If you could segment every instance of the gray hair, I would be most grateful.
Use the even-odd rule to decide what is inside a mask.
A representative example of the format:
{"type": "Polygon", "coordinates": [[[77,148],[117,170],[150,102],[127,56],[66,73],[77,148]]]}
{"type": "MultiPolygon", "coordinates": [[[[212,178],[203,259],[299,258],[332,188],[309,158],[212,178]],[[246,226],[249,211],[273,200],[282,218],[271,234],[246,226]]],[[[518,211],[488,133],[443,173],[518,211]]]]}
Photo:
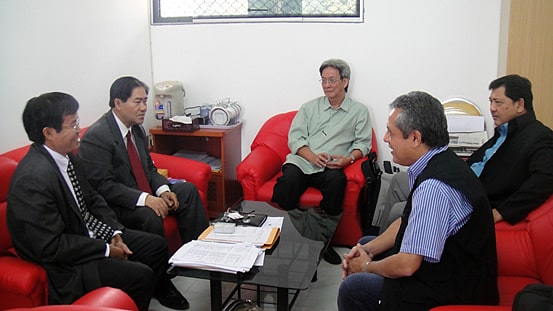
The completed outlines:
{"type": "Polygon", "coordinates": [[[395,125],[402,133],[404,138],[407,138],[410,133],[415,130],[420,132],[422,142],[431,148],[446,146],[449,142],[449,134],[447,128],[447,120],[445,115],[443,106],[439,100],[427,93],[420,91],[414,91],[398,97],[390,104],[390,109],[402,109],[395,121],[395,125]]]}
{"type": "Polygon", "coordinates": [[[344,61],[340,59],[331,59],[324,61],[321,65],[318,72],[322,75],[323,70],[328,67],[332,67],[338,70],[341,78],[345,78],[350,79],[351,75],[351,71],[349,65],[344,61]]]}
{"type": "MultiPolygon", "coordinates": [[[[337,69],[339,72],[341,80],[342,79],[346,78],[350,81],[351,74],[351,70],[349,66],[344,60],[338,59],[328,59],[322,63],[319,69],[319,72],[321,76],[323,71],[326,67],[331,67],[337,69]]],[[[349,87],[349,82],[347,87],[346,85],[345,91],[347,92],[349,87]]]]}

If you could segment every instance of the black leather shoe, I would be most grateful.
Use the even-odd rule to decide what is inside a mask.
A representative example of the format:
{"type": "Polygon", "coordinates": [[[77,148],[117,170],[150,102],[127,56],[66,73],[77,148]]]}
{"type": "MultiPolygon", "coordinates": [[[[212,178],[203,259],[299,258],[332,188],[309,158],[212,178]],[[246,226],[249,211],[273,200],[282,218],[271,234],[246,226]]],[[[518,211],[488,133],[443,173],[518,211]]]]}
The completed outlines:
{"type": "Polygon", "coordinates": [[[334,250],[332,246],[328,246],[326,250],[324,251],[323,255],[323,259],[329,263],[335,265],[337,265],[341,263],[342,261],[342,259],[338,253],[334,250]]]}
{"type": "Polygon", "coordinates": [[[189,309],[189,303],[185,297],[179,292],[171,281],[167,279],[166,283],[168,284],[163,284],[162,288],[159,289],[154,297],[160,302],[160,304],[168,308],[178,310],[184,310],[189,309]]]}

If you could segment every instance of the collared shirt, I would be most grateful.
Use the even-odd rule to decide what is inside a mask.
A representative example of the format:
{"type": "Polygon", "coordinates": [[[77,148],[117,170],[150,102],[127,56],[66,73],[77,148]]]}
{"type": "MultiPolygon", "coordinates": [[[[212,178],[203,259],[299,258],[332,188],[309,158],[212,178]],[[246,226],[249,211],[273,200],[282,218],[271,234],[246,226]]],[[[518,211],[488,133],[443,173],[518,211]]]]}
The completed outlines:
{"type": "Polygon", "coordinates": [[[507,135],[508,129],[508,122],[501,125],[497,128],[500,134],[500,135],[494,145],[489,148],[485,151],[484,155],[481,161],[473,163],[470,167],[479,178],[484,168],[486,163],[495,153],[505,140],[507,135]]]}
{"type": "MultiPolygon", "coordinates": [[[[72,184],[67,171],[69,160],[68,155],[63,155],[51,149],[48,146],[44,145],[43,146],[49,153],[55,162],[72,194],[76,204],[79,205],[78,200],[72,184]]],[[[90,238],[95,238],[95,233],[87,227],[88,233],[90,238]]],[[[106,243],[105,257],[109,257],[109,245],[106,243]]],[[[113,234],[120,234],[123,232],[117,229],[113,234]]]]}
{"type": "MultiPolygon", "coordinates": [[[[126,147],[127,143],[127,138],[126,140],[127,133],[131,132],[131,128],[127,128],[125,124],[112,112],[117,124],[126,147]]],[[[146,206],[145,204],[148,193],[144,192],[142,192],[137,201],[136,206],[146,206]]],[[[170,189],[168,185],[162,185],[157,189],[156,190],[156,196],[160,196],[162,192],[170,191],[170,189]]],[[[134,137],[131,133],[131,138],[136,147],[136,144],[134,138],[134,137]]],[[[139,152],[138,155],[140,156],[139,152]]]]}
{"type": "Polygon", "coordinates": [[[343,101],[339,108],[335,109],[331,106],[327,97],[322,96],[305,103],[299,110],[292,123],[288,137],[288,143],[291,153],[287,155],[286,163],[292,163],[298,167],[306,174],[311,174],[323,171],[324,167],[317,167],[296,153],[299,149],[305,146],[309,147],[315,154],[323,152],[336,155],[349,156],[352,151],[356,149],[360,150],[364,155],[368,153],[371,147],[372,131],[370,116],[366,106],[347,97],[343,101]]]}
{"type": "MultiPolygon", "coordinates": [[[[433,263],[439,262],[448,237],[458,232],[469,219],[473,209],[469,200],[458,190],[436,179],[427,179],[419,185],[412,194],[412,207],[407,226],[399,252],[417,254],[423,256],[423,260],[433,263]]],[[[408,172],[410,189],[412,188],[416,180],[426,167],[431,158],[435,155],[446,150],[447,146],[431,149],[409,167],[408,172]]]]}

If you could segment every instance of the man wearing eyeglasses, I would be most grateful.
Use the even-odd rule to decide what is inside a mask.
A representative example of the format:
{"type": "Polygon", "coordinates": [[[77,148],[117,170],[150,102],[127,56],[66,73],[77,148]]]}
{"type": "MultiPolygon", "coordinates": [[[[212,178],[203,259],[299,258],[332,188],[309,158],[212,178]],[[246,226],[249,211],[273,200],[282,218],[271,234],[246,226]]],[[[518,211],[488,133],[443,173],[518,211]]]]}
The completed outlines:
{"type": "Polygon", "coordinates": [[[88,183],[78,159],[72,152],[80,146],[78,112],[79,104],[73,96],[65,93],[51,92],[30,99],[25,106],[22,119],[26,133],[33,143],[13,174],[8,195],[7,226],[18,255],[22,258],[40,265],[48,272],[48,304],[70,304],[86,293],[100,287],[109,286],[123,290],[133,299],[140,311],[147,311],[155,288],[162,285],[168,266],[166,255],[167,244],[164,238],[157,235],[127,228],[119,223],[115,214],[105,201],[88,183]]]}
{"type": "Polygon", "coordinates": [[[362,157],[370,151],[372,130],[369,112],[366,106],[346,96],[351,74],[350,66],[344,61],[339,59],[330,59],[323,62],[319,69],[324,96],[316,98],[302,105],[293,121],[289,132],[288,143],[290,151],[282,168],[283,175],[278,179],[274,188],[272,200],[282,208],[288,211],[298,231],[307,237],[316,240],[322,240],[327,246],[323,253],[323,258],[331,264],[340,264],[341,257],[328,245],[341,216],[346,180],[343,169],[362,157]],[[303,210],[298,203],[300,197],[308,187],[314,187],[320,190],[323,197],[317,209],[310,208],[303,210]]]}

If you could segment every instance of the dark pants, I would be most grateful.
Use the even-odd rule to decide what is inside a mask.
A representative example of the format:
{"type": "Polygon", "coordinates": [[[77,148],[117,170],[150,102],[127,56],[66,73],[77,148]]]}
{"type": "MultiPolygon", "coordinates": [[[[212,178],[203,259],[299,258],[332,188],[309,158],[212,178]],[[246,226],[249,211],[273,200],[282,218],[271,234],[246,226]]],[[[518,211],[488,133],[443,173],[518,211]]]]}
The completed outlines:
{"type": "MultiPolygon", "coordinates": [[[[180,235],[184,244],[197,238],[209,225],[205,210],[199,194],[196,188],[192,183],[186,182],[170,185],[171,191],[176,193],[179,204],[179,208],[175,211],[169,213],[176,216],[180,235]]],[[[121,208],[117,210],[120,222],[127,227],[156,234],[165,237],[163,222],[163,218],[157,216],[151,208],[147,207],[136,207],[135,209],[121,208]]]]}
{"type": "Polygon", "coordinates": [[[129,295],[135,302],[140,310],[148,310],[150,300],[154,292],[156,284],[168,281],[165,271],[168,267],[167,258],[167,243],[165,239],[157,235],[130,229],[125,229],[122,236],[124,242],[133,253],[127,260],[123,260],[111,258],[102,259],[98,260],[97,271],[102,286],[108,286],[121,289],[129,295]]]}
{"type": "Polygon", "coordinates": [[[332,216],[342,213],[342,205],[347,179],[342,169],[326,169],[322,172],[308,175],[303,173],[298,167],[292,164],[285,164],[282,169],[283,175],[278,178],[273,191],[272,202],[276,203],[282,208],[286,210],[298,209],[300,196],[305,192],[308,187],[313,187],[320,190],[323,197],[319,204],[320,209],[332,216]]]}
{"type": "Polygon", "coordinates": [[[285,164],[282,169],[283,175],[279,177],[273,191],[272,201],[276,203],[282,208],[289,211],[290,220],[301,235],[312,240],[323,241],[325,245],[323,252],[329,247],[331,240],[341,216],[345,188],[347,180],[342,169],[326,169],[322,172],[309,175],[304,174],[298,167],[292,164],[285,164]],[[324,197],[319,204],[319,208],[299,209],[299,201],[300,197],[306,190],[310,186],[319,189],[324,197]]]}

